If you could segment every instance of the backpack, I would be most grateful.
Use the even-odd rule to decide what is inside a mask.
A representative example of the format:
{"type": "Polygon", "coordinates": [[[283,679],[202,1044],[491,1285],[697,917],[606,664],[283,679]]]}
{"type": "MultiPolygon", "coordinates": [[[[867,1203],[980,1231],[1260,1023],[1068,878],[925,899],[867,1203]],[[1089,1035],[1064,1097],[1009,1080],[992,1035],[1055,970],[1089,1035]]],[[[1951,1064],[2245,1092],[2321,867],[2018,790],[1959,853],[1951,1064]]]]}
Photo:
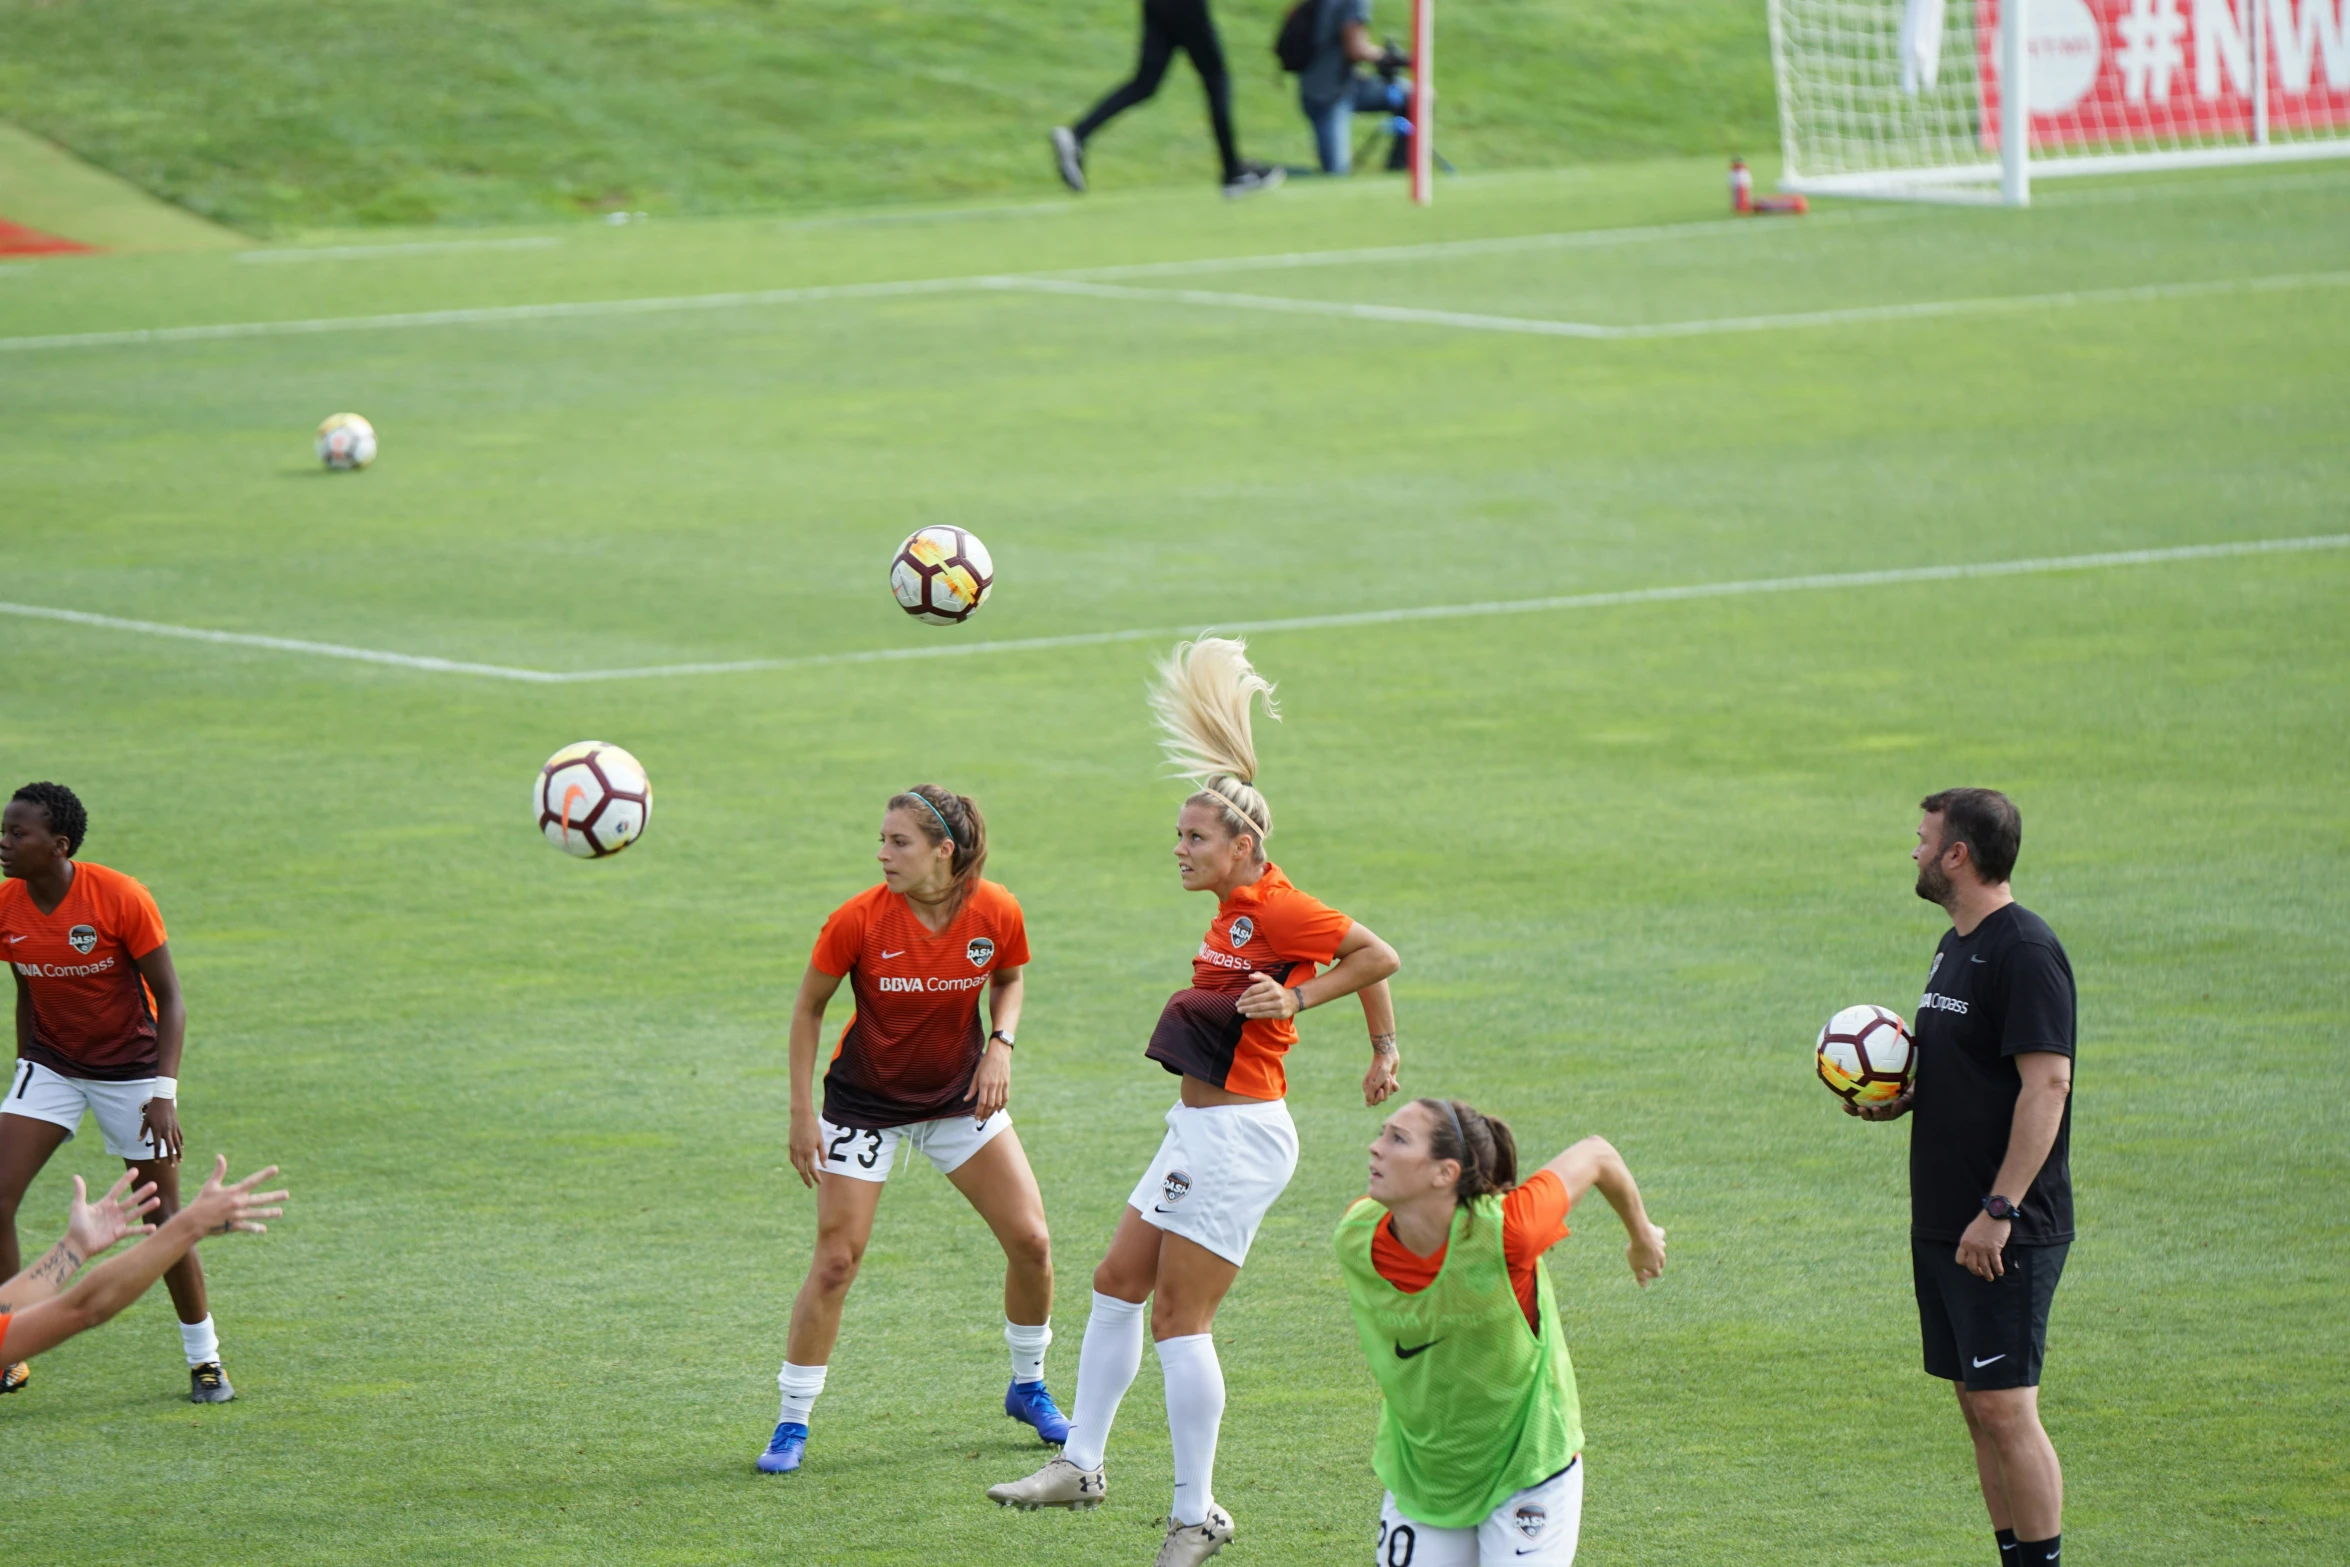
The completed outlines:
{"type": "Polygon", "coordinates": [[[1275,38],[1273,51],[1283,71],[1293,74],[1303,74],[1312,64],[1316,54],[1316,36],[1321,0],[1298,0],[1285,16],[1275,38]]]}

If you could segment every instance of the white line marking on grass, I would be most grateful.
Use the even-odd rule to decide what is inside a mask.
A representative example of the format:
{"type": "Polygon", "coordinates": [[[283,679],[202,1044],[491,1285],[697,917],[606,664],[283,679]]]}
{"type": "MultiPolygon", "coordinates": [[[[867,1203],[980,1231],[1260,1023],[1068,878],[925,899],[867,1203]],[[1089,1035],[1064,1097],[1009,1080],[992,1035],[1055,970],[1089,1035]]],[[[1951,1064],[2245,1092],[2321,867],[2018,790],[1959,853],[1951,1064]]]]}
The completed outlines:
{"type": "Polygon", "coordinates": [[[238,253],[235,259],[242,263],[276,263],[377,258],[410,255],[491,250],[535,250],[560,246],[564,240],[551,236],[463,240],[320,247],[291,247],[249,250],[238,253]]]}
{"type": "Polygon", "coordinates": [[[1836,326],[1982,313],[2163,300],[2218,294],[2267,292],[2350,283],[2350,270],[2142,285],[2019,296],[1993,296],[1739,317],[1705,318],[1677,322],[1619,325],[1190,289],[1152,289],[1037,276],[1013,276],[984,280],[980,286],[998,290],[1070,295],[1457,328],[1467,330],[1605,341],[1624,341],[1836,326]]]}
{"type": "MultiPolygon", "coordinates": [[[[1846,588],[2056,573],[2153,564],[2350,548],[2350,533],[2000,561],[1894,568],[1537,597],[1216,623],[1242,633],[1311,630],[1407,622],[1477,618],[1846,588]]],[[[972,642],[941,642],[788,657],[555,672],[399,653],[312,641],[180,626],[49,607],[0,602],[0,614],[443,673],[467,674],[539,684],[556,684],[754,672],[1096,646],[1194,634],[1190,628],[1154,627],[972,642]]]]}
{"type": "Polygon", "coordinates": [[[496,323],[549,319],[592,318],[803,303],[831,299],[869,298],[968,291],[992,280],[975,278],[949,278],[676,296],[485,307],[368,316],[236,323],[0,339],[0,351],[88,347],[496,323]]]}
{"type": "Polygon", "coordinates": [[[369,649],[315,641],[174,625],[66,609],[0,601],[0,614],[77,624],[120,631],[393,666],[433,672],[466,674],[537,683],[559,682],[569,677],[534,670],[369,649]]]}

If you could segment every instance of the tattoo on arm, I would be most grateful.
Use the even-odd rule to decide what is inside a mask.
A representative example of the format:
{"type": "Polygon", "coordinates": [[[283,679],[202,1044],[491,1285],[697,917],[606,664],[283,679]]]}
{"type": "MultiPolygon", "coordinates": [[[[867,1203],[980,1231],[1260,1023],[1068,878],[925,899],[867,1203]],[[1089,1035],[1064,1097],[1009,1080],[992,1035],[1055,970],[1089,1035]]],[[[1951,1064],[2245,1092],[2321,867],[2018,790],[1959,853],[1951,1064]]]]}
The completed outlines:
{"type": "Polygon", "coordinates": [[[66,1243],[61,1241],[30,1270],[30,1276],[37,1280],[54,1283],[61,1287],[78,1270],[84,1259],[66,1243]]]}
{"type": "Polygon", "coordinates": [[[1398,1055],[1397,1037],[1393,1032],[1372,1035],[1371,1044],[1375,1056],[1385,1057],[1398,1055]]]}

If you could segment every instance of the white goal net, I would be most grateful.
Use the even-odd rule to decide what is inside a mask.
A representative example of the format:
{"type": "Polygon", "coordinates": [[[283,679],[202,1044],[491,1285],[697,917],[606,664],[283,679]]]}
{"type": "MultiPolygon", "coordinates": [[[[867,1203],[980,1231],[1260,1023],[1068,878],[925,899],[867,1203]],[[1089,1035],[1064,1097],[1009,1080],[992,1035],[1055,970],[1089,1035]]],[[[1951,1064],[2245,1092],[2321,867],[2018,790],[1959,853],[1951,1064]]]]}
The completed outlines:
{"type": "Polygon", "coordinates": [[[1787,188],[1819,192],[2022,202],[2033,177],[2350,154],[2350,0],[1769,0],[1787,188]]]}

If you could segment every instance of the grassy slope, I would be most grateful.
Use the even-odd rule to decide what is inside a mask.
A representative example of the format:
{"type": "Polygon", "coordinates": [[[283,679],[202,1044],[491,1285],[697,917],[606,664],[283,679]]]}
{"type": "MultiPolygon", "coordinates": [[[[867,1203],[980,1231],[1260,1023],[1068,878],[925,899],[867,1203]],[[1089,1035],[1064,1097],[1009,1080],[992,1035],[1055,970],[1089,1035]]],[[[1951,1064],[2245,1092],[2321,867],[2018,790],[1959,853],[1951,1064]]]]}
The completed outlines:
{"type": "Polygon", "coordinates": [[[165,202],[16,127],[0,123],[0,217],[108,250],[199,250],[232,248],[241,243],[239,235],[165,202]]]}
{"type": "MultiPolygon", "coordinates": [[[[859,884],[873,804],[913,776],[942,776],[981,796],[1038,941],[1016,1106],[1053,1214],[1065,1288],[1053,1380],[1068,1391],[1088,1269],[1168,1098],[1137,1045],[1205,912],[1171,891],[1136,646],[638,685],[508,687],[1,620],[0,777],[66,776],[94,801],[93,853],[157,888],[197,1010],[185,1101],[196,1147],[286,1162],[301,1206],[266,1243],[211,1248],[237,1406],[189,1410],[161,1297],[51,1358],[0,1412],[9,1516],[55,1560],[498,1562],[925,1561],[1146,1561],[1168,1476],[1157,1376],[1147,1365],[1120,1419],[1111,1505],[1086,1519],[994,1514],[977,1488],[1035,1461],[1002,1419],[991,1244],[927,1170],[891,1191],[820,1416],[816,1467],[781,1486],[750,1476],[811,1211],[781,1166],[780,1008],[817,919],[859,884]],[[628,857],[583,867],[533,842],[519,800],[543,754],[588,732],[628,742],[655,768],[660,815],[628,857]]],[[[1989,1551],[1949,1399],[1915,1373],[1899,1135],[1847,1122],[1808,1076],[1807,1036],[1836,1004],[1912,999],[1937,922],[1907,891],[1909,803],[1958,777],[2014,788],[2031,822],[2020,889],[2065,935],[2085,990],[2077,1162],[2086,1230],[2058,1307],[2046,1408],[2068,1462],[2076,1549],[2136,1565],[2334,1563],[2344,1556],[2344,972],[2350,825],[2340,805],[2350,560],[2334,555],[1258,637],[1292,717],[1264,746],[1289,868],[1398,942],[1409,1079],[1505,1109],[1534,1149],[1602,1129],[1627,1149],[1676,1248],[1668,1280],[1636,1294],[1601,1217],[1556,1254],[1591,1436],[1590,1561],[1910,1563],[1982,1560],[1989,1551]]],[[[2339,529],[2342,297],[2297,291],[1686,341],[1594,345],[1050,299],[941,296],[787,309],[20,355],[0,386],[0,531],[13,599],[558,667],[936,642],[880,598],[881,557],[910,519],[963,519],[994,545],[1004,583],[973,635],[999,636],[2339,529]],[[354,481],[309,472],[307,426],[346,403],[378,417],[386,456],[354,481]]],[[[1204,279],[1206,285],[1642,318],[2314,269],[2339,247],[2342,176],[2323,173],[2007,215],[1906,209],[1578,251],[1204,279]]],[[[285,266],[153,257],[24,270],[0,283],[0,332],[616,295],[1369,242],[1390,236],[1390,204],[1321,190],[1259,208],[1135,200],[1055,218],[807,229],[729,222],[578,235],[559,248],[285,266]]],[[[1370,1401],[1324,1240],[1359,1177],[1358,1024],[1340,1011],[1311,1021],[1294,1072],[1305,1159],[1218,1331],[1233,1397],[1218,1487],[1258,1562],[1359,1563],[1371,1532],[1370,1401]]],[[[1687,216],[1656,172],[1466,186],[1424,230],[1454,235],[1687,216]]],[[[107,1161],[86,1137],[34,1188],[33,1214],[107,1161]]]]}
{"type": "MultiPolygon", "coordinates": [[[[0,0],[0,113],[203,215],[254,233],[354,224],[513,221],[613,208],[700,212],[1056,188],[1041,150],[1044,127],[1073,117],[1130,67],[1135,23],[1132,0],[948,0],[944,4],[878,5],[866,0],[500,0],[322,8],[289,0],[0,0]]],[[[1682,152],[1753,151],[1773,138],[1761,7],[1731,0],[1663,0],[1627,10],[1551,0],[1479,0],[1444,13],[1444,149],[1464,170],[1682,152]]],[[[1104,187],[1208,179],[1213,170],[1196,83],[1180,63],[1166,93],[1098,143],[1093,168],[1104,187]]],[[[1310,140],[1269,55],[1275,0],[1220,5],[1246,144],[1257,154],[1310,163],[1310,140]]],[[[1405,0],[1384,0],[1379,25],[1404,30],[1405,0]]]]}

